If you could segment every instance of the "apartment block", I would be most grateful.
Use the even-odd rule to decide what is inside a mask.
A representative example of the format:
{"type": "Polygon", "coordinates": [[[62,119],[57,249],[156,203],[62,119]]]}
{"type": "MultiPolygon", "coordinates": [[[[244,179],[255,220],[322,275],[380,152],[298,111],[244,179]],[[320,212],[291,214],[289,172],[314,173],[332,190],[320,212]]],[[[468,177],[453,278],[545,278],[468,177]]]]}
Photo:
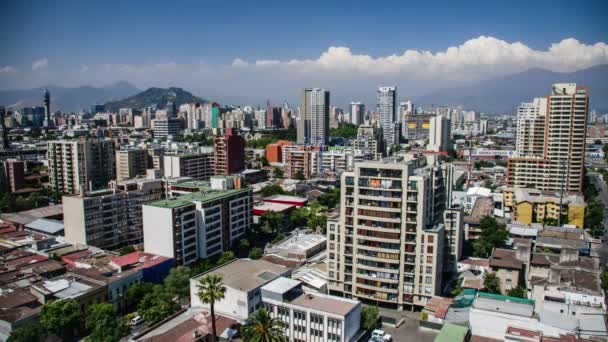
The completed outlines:
{"type": "Polygon", "coordinates": [[[141,191],[119,191],[106,189],[88,192],[82,194],[63,197],[64,217],[65,240],[70,243],[77,244],[89,245],[108,250],[115,250],[125,246],[136,245],[142,243],[142,207],[144,195],[141,191]]]}
{"type": "Polygon", "coordinates": [[[352,143],[352,147],[358,150],[366,150],[370,151],[374,155],[373,159],[381,159],[385,151],[385,146],[383,137],[382,128],[374,125],[360,125],[358,128],[357,137],[352,143]]]}
{"type": "Polygon", "coordinates": [[[224,135],[216,135],[214,138],[215,174],[220,175],[228,175],[242,171],[245,169],[245,140],[234,131],[230,128],[227,128],[224,135]]]}
{"type": "Polygon", "coordinates": [[[0,190],[2,191],[15,192],[25,187],[25,161],[11,159],[0,162],[0,190]]]}
{"type": "Polygon", "coordinates": [[[148,150],[137,148],[122,148],[116,151],[116,180],[120,181],[146,175],[146,171],[148,167],[148,150]]]}
{"type": "Polygon", "coordinates": [[[431,118],[435,116],[432,114],[416,114],[411,112],[402,116],[402,133],[404,138],[410,142],[413,141],[427,139],[429,138],[430,122],[431,118]]]}
{"type": "Polygon", "coordinates": [[[179,152],[176,154],[170,155],[166,154],[163,158],[164,176],[168,178],[171,177],[191,177],[198,180],[207,180],[215,174],[215,155],[211,152],[179,152]]]}
{"type": "MultiPolygon", "coordinates": [[[[248,188],[240,188],[238,181],[214,182],[199,187],[199,191],[185,194],[175,197],[148,203],[143,206],[144,240],[144,247],[146,252],[157,254],[173,258],[177,264],[189,264],[199,259],[209,257],[220,253],[241,237],[251,228],[252,220],[252,190],[248,188]]],[[[219,177],[229,180],[234,177],[219,177]]]]}
{"type": "Polygon", "coordinates": [[[450,119],[446,116],[432,116],[429,121],[429,144],[427,145],[427,149],[436,152],[446,152],[451,150],[451,126],[450,119]]]}
{"type": "Polygon", "coordinates": [[[329,118],[330,96],[330,92],[324,89],[318,88],[304,88],[301,93],[301,110],[298,124],[297,125],[297,144],[310,144],[314,145],[327,144],[329,140],[329,118]]]}
{"type": "Polygon", "coordinates": [[[108,139],[82,140],[73,141],[67,140],[48,141],[49,177],[51,188],[56,191],[71,194],[92,190],[105,188],[110,180],[114,179],[116,174],[115,169],[115,150],[114,141],[108,139]]]}
{"type": "Polygon", "coordinates": [[[285,323],[284,333],[290,341],[299,342],[343,342],[356,341],[360,328],[361,302],[355,300],[342,298],[325,294],[305,292],[301,281],[280,277],[261,287],[262,306],[270,312],[272,316],[279,319],[285,323]]]}
{"type": "Polygon", "coordinates": [[[505,210],[511,213],[511,220],[526,224],[537,223],[545,223],[549,220],[553,221],[557,224],[561,208],[562,220],[561,224],[572,224],[579,228],[583,228],[584,224],[586,205],[583,195],[579,193],[565,193],[560,197],[560,193],[539,190],[526,188],[504,188],[503,195],[505,210]]]}
{"type": "Polygon", "coordinates": [[[397,96],[397,92],[396,87],[379,87],[377,93],[377,109],[379,121],[382,130],[384,141],[387,147],[390,147],[399,143],[399,137],[400,135],[398,122],[399,120],[397,112],[397,104],[396,100],[397,96]]]}
{"type": "Polygon", "coordinates": [[[153,120],[152,119],[153,132],[155,138],[164,138],[170,136],[174,136],[180,134],[183,130],[183,120],[176,118],[158,118],[153,120]]]}
{"type": "Polygon", "coordinates": [[[448,204],[446,194],[451,175],[449,164],[441,164],[437,158],[410,154],[407,158],[386,158],[380,161],[355,162],[354,171],[342,173],[340,218],[328,222],[328,264],[330,293],[358,299],[366,303],[401,309],[424,305],[428,299],[441,293],[444,256],[445,230],[443,223],[443,212],[448,204]]]}
{"type": "Polygon", "coordinates": [[[535,101],[533,105],[538,107],[528,111],[536,115],[533,128],[527,121],[527,115],[518,116],[518,127],[522,127],[522,132],[518,136],[517,147],[523,156],[508,159],[507,185],[513,187],[533,187],[540,190],[561,191],[578,192],[582,191],[582,186],[584,167],[586,128],[589,97],[587,88],[573,83],[561,83],[552,85],[551,95],[546,98],[546,109],[542,108],[545,101],[535,101]],[[544,122],[544,130],[540,128],[543,122],[542,115],[545,115],[544,122]],[[540,136],[545,136],[542,140],[542,150],[540,146],[540,136]],[[535,125],[539,121],[539,128],[535,125]]]}

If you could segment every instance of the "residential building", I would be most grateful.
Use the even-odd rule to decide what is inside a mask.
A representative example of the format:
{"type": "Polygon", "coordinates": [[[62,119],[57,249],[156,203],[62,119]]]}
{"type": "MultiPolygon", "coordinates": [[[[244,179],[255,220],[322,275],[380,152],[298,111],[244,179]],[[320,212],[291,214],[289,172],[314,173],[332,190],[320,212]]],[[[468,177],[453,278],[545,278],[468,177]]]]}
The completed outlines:
{"type": "Polygon", "coordinates": [[[318,145],[327,144],[329,140],[329,118],[330,92],[321,88],[303,88],[301,95],[301,108],[299,121],[297,127],[297,144],[303,144],[318,145]]]}
{"type": "MultiPolygon", "coordinates": [[[[285,149],[286,165],[286,170],[285,175],[287,178],[296,179],[300,174],[306,179],[310,179],[317,175],[318,171],[317,163],[318,154],[321,148],[320,146],[308,145],[298,145],[296,149],[285,149]]],[[[288,146],[282,146],[285,148],[288,146]]]]}
{"type": "Polygon", "coordinates": [[[523,103],[518,107],[517,118],[516,152],[519,157],[530,157],[543,155],[545,136],[545,129],[547,109],[547,98],[535,98],[533,102],[529,103],[523,103]]]}
{"type": "Polygon", "coordinates": [[[166,118],[159,118],[152,120],[152,127],[154,134],[154,138],[165,138],[171,136],[171,137],[175,136],[179,134],[183,131],[183,121],[180,119],[172,117],[168,117],[166,118]]]}
{"type": "Polygon", "coordinates": [[[69,196],[64,196],[62,200],[64,208],[70,208],[64,211],[65,242],[76,244],[89,245],[108,250],[115,250],[125,246],[137,245],[142,243],[142,206],[144,197],[142,191],[120,191],[105,189],[69,196]]]}
{"type": "Polygon", "coordinates": [[[366,118],[366,113],[365,104],[364,104],[360,102],[351,102],[350,105],[350,123],[357,125],[360,125],[364,123],[366,118]]]}
{"type": "Polygon", "coordinates": [[[163,157],[164,176],[168,178],[171,177],[191,177],[200,180],[207,180],[215,174],[215,154],[211,152],[203,152],[185,151],[174,154],[165,154],[163,157]]]}
{"type": "MultiPolygon", "coordinates": [[[[524,262],[520,252],[518,250],[495,248],[492,252],[489,265],[492,272],[496,274],[500,282],[500,289],[502,294],[506,294],[511,290],[519,286],[524,284],[524,262]]],[[[527,253],[531,252],[528,248],[527,253]]]]}
{"type": "MultiPolygon", "coordinates": [[[[245,322],[252,313],[263,307],[261,288],[275,279],[282,276],[287,277],[291,274],[291,268],[270,262],[263,259],[252,260],[250,259],[236,259],[190,279],[190,293],[197,293],[197,284],[200,279],[210,274],[221,276],[226,290],[224,298],[215,302],[214,307],[216,314],[224,315],[234,319],[240,322],[245,322]]],[[[210,305],[201,302],[199,297],[194,294],[191,298],[191,308],[199,307],[208,309],[210,305]]]]}
{"type": "Polygon", "coordinates": [[[25,188],[25,168],[26,164],[25,161],[10,159],[0,162],[0,191],[6,191],[12,193],[24,188],[25,188]]]}
{"type": "Polygon", "coordinates": [[[507,185],[514,187],[534,187],[541,190],[581,192],[584,170],[586,126],[589,97],[587,88],[573,83],[561,83],[553,85],[551,93],[546,99],[546,111],[541,108],[544,101],[537,101],[538,109],[529,110],[539,114],[535,117],[545,114],[544,123],[544,131],[536,127],[537,120],[542,127],[542,119],[534,119],[534,127],[528,122],[527,115],[520,116],[522,122],[517,125],[528,131],[518,135],[519,140],[516,144],[525,155],[508,159],[508,168],[507,185]],[[535,154],[541,152],[540,143],[538,136],[544,136],[542,143],[542,154],[535,154]]]}
{"type": "Polygon", "coordinates": [[[123,148],[116,150],[116,180],[121,181],[137,177],[138,176],[145,176],[148,168],[148,150],[139,148],[123,148]]]}
{"type": "Polygon", "coordinates": [[[239,136],[237,132],[230,128],[227,128],[224,135],[216,135],[214,138],[215,175],[228,175],[239,172],[245,169],[245,141],[243,137],[239,136]]]}
{"type": "Polygon", "coordinates": [[[199,183],[199,191],[188,193],[175,197],[148,203],[143,206],[144,240],[144,251],[173,258],[177,264],[183,265],[191,263],[199,259],[207,258],[220,253],[244,235],[251,228],[252,218],[252,192],[250,188],[240,188],[240,184],[232,177],[216,177],[226,179],[228,182],[215,182],[203,185],[199,183]]]}
{"type": "Polygon", "coordinates": [[[445,237],[446,239],[444,243],[445,250],[444,253],[446,262],[444,266],[446,271],[455,271],[457,268],[457,263],[461,258],[464,239],[464,220],[463,222],[464,215],[462,207],[458,206],[451,206],[444,211],[443,216],[444,214],[445,237]]]}
{"type": "Polygon", "coordinates": [[[405,307],[424,306],[427,300],[441,291],[444,256],[445,230],[443,223],[443,213],[447,205],[446,184],[450,184],[449,164],[441,164],[436,159],[412,155],[408,159],[396,158],[387,158],[382,161],[368,161],[355,163],[354,171],[342,173],[340,221],[328,226],[328,265],[330,294],[336,294],[370,303],[401,309],[405,307]]]}
{"type": "Polygon", "coordinates": [[[279,319],[285,323],[284,333],[290,341],[301,342],[307,341],[316,342],[330,341],[334,342],[345,341],[356,341],[360,330],[361,310],[361,302],[329,295],[309,292],[303,290],[301,281],[280,277],[261,287],[262,305],[270,312],[272,316],[279,319]]]}
{"type": "Polygon", "coordinates": [[[136,178],[131,179],[120,181],[112,181],[109,183],[109,187],[118,191],[141,191],[143,198],[143,202],[161,199],[164,195],[165,190],[162,179],[136,178]]]}
{"type": "Polygon", "coordinates": [[[105,188],[110,180],[114,179],[116,174],[115,169],[115,150],[114,141],[107,139],[86,140],[82,139],[73,141],[69,140],[48,141],[49,176],[50,184],[52,189],[63,193],[73,194],[92,190],[105,188]]]}
{"type": "Polygon", "coordinates": [[[382,130],[384,141],[387,147],[395,145],[399,143],[399,138],[398,123],[399,119],[396,110],[397,110],[396,93],[396,87],[379,87],[377,93],[377,108],[380,126],[382,130]]]}
{"type": "Polygon", "coordinates": [[[412,113],[408,110],[402,109],[407,111],[405,112],[410,114],[403,114],[401,118],[401,124],[402,134],[404,138],[410,142],[418,140],[428,139],[430,134],[429,133],[431,127],[430,122],[431,118],[436,116],[433,114],[418,114],[412,113]]]}
{"type": "Polygon", "coordinates": [[[385,147],[383,135],[382,128],[375,125],[365,125],[363,124],[358,127],[357,137],[352,143],[352,148],[359,150],[367,150],[374,155],[373,159],[381,159],[385,151],[385,147]]]}
{"type": "Polygon", "coordinates": [[[508,187],[503,190],[504,204],[506,211],[511,213],[511,219],[524,224],[539,223],[547,223],[551,222],[556,226],[559,222],[559,216],[562,215],[562,220],[561,224],[569,224],[574,225],[579,228],[583,228],[584,224],[586,205],[583,195],[579,193],[564,193],[562,196],[558,193],[528,188],[512,188],[508,187]],[[561,198],[561,209],[560,206],[560,196],[561,198]]]}
{"type": "Polygon", "coordinates": [[[451,126],[449,117],[445,116],[434,116],[429,118],[429,144],[427,145],[427,149],[436,152],[447,152],[451,150],[451,126]]]}
{"type": "Polygon", "coordinates": [[[275,143],[267,145],[266,148],[266,157],[269,163],[283,163],[283,146],[287,145],[289,146],[293,145],[293,142],[286,140],[280,140],[275,143]]]}

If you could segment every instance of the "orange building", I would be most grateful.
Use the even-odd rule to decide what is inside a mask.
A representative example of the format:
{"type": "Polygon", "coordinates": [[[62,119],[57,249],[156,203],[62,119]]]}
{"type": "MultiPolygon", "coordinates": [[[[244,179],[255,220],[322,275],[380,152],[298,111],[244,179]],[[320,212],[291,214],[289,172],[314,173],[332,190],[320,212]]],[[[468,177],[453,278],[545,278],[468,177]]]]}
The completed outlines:
{"type": "Polygon", "coordinates": [[[284,140],[280,140],[275,143],[267,145],[266,150],[266,157],[269,163],[282,163],[282,146],[286,146],[293,145],[293,141],[284,140]]]}

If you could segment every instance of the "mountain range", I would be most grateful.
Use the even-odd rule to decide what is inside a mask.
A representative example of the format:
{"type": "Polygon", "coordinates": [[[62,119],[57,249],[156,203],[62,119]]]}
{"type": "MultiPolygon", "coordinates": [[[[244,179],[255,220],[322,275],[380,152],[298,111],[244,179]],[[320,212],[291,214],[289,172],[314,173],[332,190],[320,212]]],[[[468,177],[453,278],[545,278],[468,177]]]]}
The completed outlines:
{"type": "Polygon", "coordinates": [[[599,65],[570,73],[561,73],[540,69],[532,69],[519,73],[476,83],[472,85],[453,88],[448,88],[426,94],[415,99],[415,104],[457,106],[492,114],[515,113],[520,102],[531,102],[534,97],[541,97],[549,95],[553,83],[575,83],[588,87],[590,100],[589,110],[595,109],[602,113],[608,112],[608,65],[599,65]]]}
{"type": "Polygon", "coordinates": [[[42,87],[24,90],[0,90],[0,104],[11,109],[19,109],[30,106],[43,106],[43,95],[45,88],[49,90],[51,97],[51,111],[59,110],[69,112],[79,112],[80,110],[87,109],[93,104],[102,104],[109,101],[122,99],[140,92],[140,90],[131,84],[123,81],[110,85],[99,87],[88,86],[72,87],[66,87],[50,85],[46,87],[42,87]]]}
{"type": "Polygon", "coordinates": [[[182,104],[196,102],[203,103],[205,100],[196,96],[185,90],[177,87],[161,88],[152,87],[142,92],[133,95],[124,99],[105,103],[105,107],[106,111],[117,112],[119,108],[135,108],[139,109],[152,106],[156,106],[158,108],[165,108],[168,101],[173,101],[178,108],[182,104]]]}

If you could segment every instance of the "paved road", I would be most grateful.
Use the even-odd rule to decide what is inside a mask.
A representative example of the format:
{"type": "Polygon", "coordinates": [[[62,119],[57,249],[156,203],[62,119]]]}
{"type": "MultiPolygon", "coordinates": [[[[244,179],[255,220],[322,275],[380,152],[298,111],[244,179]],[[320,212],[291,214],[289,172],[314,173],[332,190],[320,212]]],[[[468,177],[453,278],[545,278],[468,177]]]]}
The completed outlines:
{"type": "Polygon", "coordinates": [[[601,265],[605,265],[608,261],[608,186],[605,181],[599,178],[599,174],[595,173],[588,173],[589,177],[591,181],[598,191],[598,196],[600,200],[604,203],[604,224],[605,230],[604,235],[602,239],[603,241],[601,245],[592,247],[592,255],[597,256],[600,260],[601,265]]]}

